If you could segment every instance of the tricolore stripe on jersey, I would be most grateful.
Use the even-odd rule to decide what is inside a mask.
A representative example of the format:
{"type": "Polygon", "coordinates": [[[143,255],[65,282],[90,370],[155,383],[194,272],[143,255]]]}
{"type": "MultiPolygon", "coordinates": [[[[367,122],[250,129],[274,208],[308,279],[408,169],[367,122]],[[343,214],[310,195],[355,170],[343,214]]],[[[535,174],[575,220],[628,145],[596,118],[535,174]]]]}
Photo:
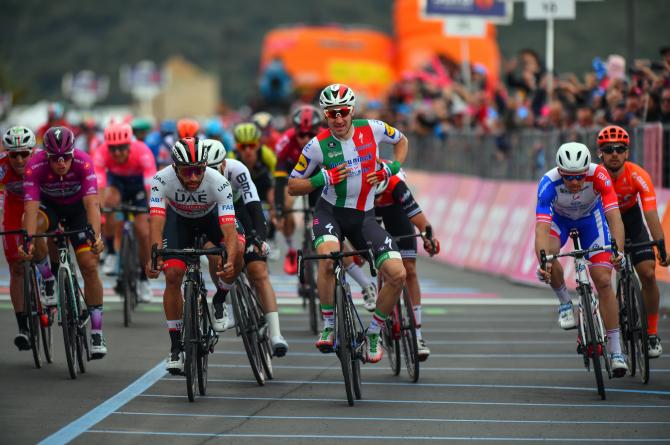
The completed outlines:
{"type": "MultiPolygon", "coordinates": [[[[343,148],[340,142],[332,136],[319,140],[319,144],[322,151],[323,164],[329,169],[344,162],[345,162],[343,148]]],[[[333,187],[336,195],[336,201],[335,206],[340,207],[344,207],[346,202],[347,192],[347,181],[346,179],[333,187]]]]}

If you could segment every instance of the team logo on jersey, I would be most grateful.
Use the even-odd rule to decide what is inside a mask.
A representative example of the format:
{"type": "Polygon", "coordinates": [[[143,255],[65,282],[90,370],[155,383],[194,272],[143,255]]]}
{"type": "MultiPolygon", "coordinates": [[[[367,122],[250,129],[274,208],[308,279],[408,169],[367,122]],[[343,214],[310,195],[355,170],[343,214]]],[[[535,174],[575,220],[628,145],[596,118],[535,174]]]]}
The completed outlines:
{"type": "Polygon", "coordinates": [[[302,153],[301,154],[297,163],[294,168],[297,172],[301,173],[301,174],[305,172],[310,161],[311,160],[302,153]]]}
{"type": "Polygon", "coordinates": [[[329,158],[334,158],[342,155],[342,152],[340,151],[336,152],[329,152],[328,155],[329,158]]]}
{"type": "Polygon", "coordinates": [[[397,130],[393,127],[385,123],[384,124],[385,129],[384,133],[390,138],[394,138],[396,131],[397,130]]]}
{"type": "Polygon", "coordinates": [[[328,143],[328,148],[333,148],[337,145],[335,143],[331,141],[331,142],[328,143]]]}

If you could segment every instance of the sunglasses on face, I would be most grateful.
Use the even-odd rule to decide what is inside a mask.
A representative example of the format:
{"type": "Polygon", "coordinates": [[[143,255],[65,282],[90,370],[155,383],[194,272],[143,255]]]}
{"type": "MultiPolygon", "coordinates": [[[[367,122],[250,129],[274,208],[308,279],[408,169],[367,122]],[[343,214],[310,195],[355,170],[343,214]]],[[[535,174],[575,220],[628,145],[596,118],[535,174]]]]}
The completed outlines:
{"type": "Polygon", "coordinates": [[[618,154],[622,154],[627,151],[627,148],[622,146],[617,146],[613,147],[604,147],[600,149],[602,153],[609,154],[613,154],[611,153],[615,152],[618,154]]]}
{"type": "Polygon", "coordinates": [[[345,118],[351,113],[352,109],[351,107],[341,107],[343,108],[335,109],[328,109],[324,110],[324,114],[329,118],[331,119],[335,119],[339,117],[345,118]]]}
{"type": "Polygon", "coordinates": [[[586,176],[586,174],[580,174],[576,175],[561,175],[564,180],[567,181],[572,181],[574,180],[579,181],[583,180],[586,176]]]}
{"type": "Polygon", "coordinates": [[[257,144],[250,143],[252,144],[237,144],[238,150],[243,151],[249,150],[253,150],[257,148],[257,144]]]}
{"type": "Polygon", "coordinates": [[[129,149],[129,145],[127,144],[123,144],[121,145],[116,145],[108,146],[109,151],[112,153],[125,151],[129,149]]]}
{"type": "Polygon", "coordinates": [[[19,158],[24,159],[30,157],[31,153],[30,151],[25,151],[21,152],[10,152],[9,155],[10,158],[13,159],[19,158]]]}
{"type": "Polygon", "coordinates": [[[73,154],[71,151],[70,153],[58,154],[48,154],[48,160],[51,162],[67,162],[73,159],[73,154]]]}
{"type": "Polygon", "coordinates": [[[303,138],[310,138],[310,139],[316,136],[316,133],[308,132],[300,132],[299,134],[298,132],[298,137],[303,138]]]}
{"type": "Polygon", "coordinates": [[[196,176],[201,176],[204,172],[206,167],[204,166],[180,166],[179,168],[178,166],[178,171],[181,176],[187,178],[189,178],[195,175],[196,176]]]}

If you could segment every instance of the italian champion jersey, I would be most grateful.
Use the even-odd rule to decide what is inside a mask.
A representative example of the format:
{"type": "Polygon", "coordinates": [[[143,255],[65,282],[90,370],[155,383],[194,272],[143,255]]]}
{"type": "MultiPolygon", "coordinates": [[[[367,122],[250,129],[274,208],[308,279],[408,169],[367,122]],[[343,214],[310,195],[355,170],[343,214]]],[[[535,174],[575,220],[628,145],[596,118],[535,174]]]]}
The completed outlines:
{"type": "Polygon", "coordinates": [[[376,120],[358,119],[352,121],[353,135],[349,140],[341,140],[334,137],[328,129],[323,130],[305,146],[290,176],[292,178],[309,178],[317,168],[331,169],[345,162],[351,170],[350,174],[345,180],[333,186],[327,185],[323,187],[322,194],[323,199],[335,206],[367,211],[373,209],[375,186],[367,183],[365,179],[368,174],[375,171],[380,167],[379,152],[379,144],[384,142],[395,145],[402,139],[403,135],[399,130],[381,121],[376,120]]]}

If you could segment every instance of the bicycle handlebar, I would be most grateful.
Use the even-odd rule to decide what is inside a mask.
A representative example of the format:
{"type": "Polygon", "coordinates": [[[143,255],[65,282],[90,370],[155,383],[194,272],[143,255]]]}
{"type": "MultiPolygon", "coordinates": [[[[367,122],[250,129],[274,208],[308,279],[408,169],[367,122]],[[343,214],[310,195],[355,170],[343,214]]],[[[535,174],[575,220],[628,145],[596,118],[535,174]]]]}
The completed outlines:
{"type": "Polygon", "coordinates": [[[29,244],[33,238],[58,238],[76,234],[85,233],[87,240],[94,244],[96,240],[95,237],[95,233],[91,225],[87,224],[85,228],[81,229],[67,230],[62,230],[58,229],[51,232],[49,232],[31,235],[26,235],[24,238],[24,249],[27,250],[29,244]]]}
{"type": "Polygon", "coordinates": [[[626,239],[625,246],[625,251],[629,251],[633,249],[641,248],[646,247],[652,247],[656,246],[659,250],[659,254],[662,259],[665,260],[667,259],[667,253],[665,247],[665,243],[664,238],[653,241],[649,241],[632,244],[630,239],[626,239]]]}
{"type": "Polygon", "coordinates": [[[138,214],[149,213],[149,209],[146,207],[141,207],[123,204],[119,206],[115,207],[101,207],[101,213],[117,213],[117,212],[138,214]]]}
{"type": "Polygon", "coordinates": [[[540,262],[542,270],[546,270],[546,263],[555,259],[562,257],[573,257],[575,258],[582,257],[589,253],[599,251],[605,251],[603,250],[611,249],[616,256],[618,253],[616,248],[616,244],[615,240],[612,240],[612,245],[607,246],[595,247],[587,249],[574,250],[574,251],[552,255],[547,255],[545,250],[543,249],[540,250],[540,262]]]}
{"type": "Polygon", "coordinates": [[[179,249],[165,248],[159,250],[157,244],[153,244],[151,251],[151,260],[152,270],[157,270],[157,262],[158,256],[173,255],[185,256],[190,258],[197,257],[204,255],[221,255],[224,264],[227,260],[227,252],[225,246],[220,246],[207,249],[197,249],[191,248],[179,249]]]}
{"type": "Polygon", "coordinates": [[[303,261],[309,261],[325,259],[330,259],[334,261],[339,261],[346,257],[359,255],[364,256],[367,258],[371,276],[376,278],[377,272],[373,263],[372,248],[370,247],[367,249],[348,251],[333,251],[327,254],[304,256],[302,249],[298,250],[298,275],[300,283],[304,285],[304,280],[303,261]]]}

